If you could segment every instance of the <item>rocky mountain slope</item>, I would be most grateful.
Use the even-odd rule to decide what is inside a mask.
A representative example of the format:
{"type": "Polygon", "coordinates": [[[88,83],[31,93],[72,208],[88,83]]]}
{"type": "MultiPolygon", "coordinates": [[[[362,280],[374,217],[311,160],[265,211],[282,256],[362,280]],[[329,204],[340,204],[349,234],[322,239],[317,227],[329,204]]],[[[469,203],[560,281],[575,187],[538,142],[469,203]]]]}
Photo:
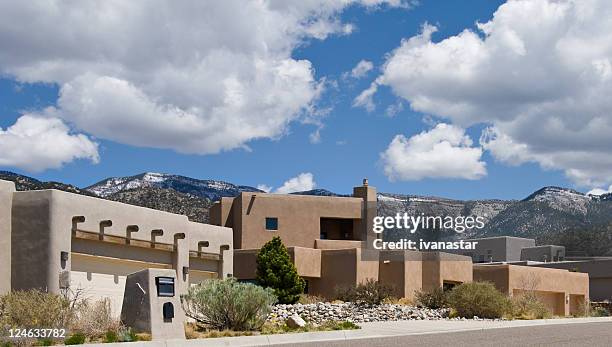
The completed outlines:
{"type": "MultiPolygon", "coordinates": [[[[418,234],[428,239],[450,239],[497,236],[502,235],[535,238],[539,244],[564,244],[570,252],[581,255],[612,255],[612,194],[597,196],[586,195],[571,189],[556,187],[544,187],[522,200],[456,200],[443,198],[389,193],[378,193],[379,215],[392,215],[405,212],[409,215],[444,216],[466,216],[471,215],[483,217],[486,223],[484,229],[467,231],[461,234],[440,232],[435,230],[422,231],[418,234]]],[[[202,180],[176,175],[153,173],[145,173],[134,176],[109,178],[84,189],[57,182],[43,182],[30,177],[0,171],[0,179],[15,181],[18,190],[57,189],[171,212],[186,215],[193,221],[208,222],[208,211],[214,202],[222,197],[235,197],[241,192],[262,192],[256,188],[215,180],[202,180]]],[[[293,194],[328,196],[342,196],[324,189],[317,189],[293,194]]]]}
{"type": "Polygon", "coordinates": [[[241,192],[263,192],[255,187],[235,185],[227,182],[215,180],[201,180],[178,175],[155,173],[150,172],[134,176],[124,177],[111,177],[86,188],[86,190],[100,197],[106,197],[118,192],[151,187],[165,189],[171,189],[178,192],[195,196],[213,201],[217,201],[222,197],[232,197],[236,196],[241,192]]]}

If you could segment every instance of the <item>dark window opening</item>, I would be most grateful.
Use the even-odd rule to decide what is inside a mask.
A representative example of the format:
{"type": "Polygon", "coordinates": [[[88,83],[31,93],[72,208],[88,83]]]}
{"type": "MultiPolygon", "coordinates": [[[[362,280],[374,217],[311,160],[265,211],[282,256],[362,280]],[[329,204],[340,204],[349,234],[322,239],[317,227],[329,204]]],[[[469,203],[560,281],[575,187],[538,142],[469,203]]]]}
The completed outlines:
{"type": "Polygon", "coordinates": [[[320,239],[339,240],[359,240],[359,238],[355,236],[353,230],[354,226],[353,219],[339,218],[320,218],[320,239]]]}
{"type": "Polygon", "coordinates": [[[266,217],[265,222],[266,230],[278,230],[278,218],[274,217],[266,217]]]}
{"type": "Polygon", "coordinates": [[[453,289],[453,288],[459,284],[460,283],[456,282],[443,281],[443,291],[449,291],[453,289]]]}

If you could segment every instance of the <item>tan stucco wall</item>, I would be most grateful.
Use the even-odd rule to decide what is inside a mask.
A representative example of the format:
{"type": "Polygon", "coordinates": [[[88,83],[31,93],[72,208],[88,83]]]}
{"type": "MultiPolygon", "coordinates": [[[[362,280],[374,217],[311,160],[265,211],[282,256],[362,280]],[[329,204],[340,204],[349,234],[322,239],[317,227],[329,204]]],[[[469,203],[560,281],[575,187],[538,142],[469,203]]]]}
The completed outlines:
{"type": "Polygon", "coordinates": [[[365,242],[361,241],[337,240],[327,240],[316,239],[315,242],[315,249],[344,249],[361,248],[365,248],[365,242]]]}
{"type": "Polygon", "coordinates": [[[286,195],[242,192],[240,196],[232,200],[223,198],[220,203],[215,205],[213,213],[217,215],[210,220],[220,225],[226,217],[224,226],[233,225],[234,231],[234,244],[236,248],[247,249],[260,248],[275,236],[280,236],[284,244],[288,247],[292,246],[314,248],[316,239],[320,239],[320,218],[360,219],[362,215],[362,198],[286,195]],[[265,230],[265,217],[273,217],[278,218],[278,231],[265,230]],[[229,209],[228,204],[231,204],[231,219],[229,209]]]}
{"type": "Polygon", "coordinates": [[[550,268],[567,269],[579,272],[588,273],[590,281],[589,292],[591,300],[596,301],[612,300],[612,259],[598,259],[596,260],[573,261],[561,262],[555,262],[531,264],[529,266],[550,268]]]}
{"type": "Polygon", "coordinates": [[[459,255],[440,252],[394,251],[389,252],[381,252],[380,271],[380,275],[379,280],[383,283],[393,286],[397,297],[405,297],[413,300],[416,291],[430,291],[436,288],[441,288],[444,282],[457,283],[472,282],[472,265],[471,258],[459,255]]]}
{"type": "MultiPolygon", "coordinates": [[[[183,268],[190,268],[190,253],[203,257],[196,260],[208,264],[208,269],[216,269],[219,277],[226,277],[232,273],[233,247],[231,229],[222,227],[190,222],[185,216],[54,190],[20,192],[14,193],[12,216],[13,235],[12,270],[12,289],[42,288],[54,292],[59,292],[61,273],[73,273],[72,264],[75,253],[113,258],[113,261],[142,261],[155,267],[159,264],[167,264],[174,269],[177,277],[177,291],[185,291],[189,284],[189,275],[183,273],[183,268]],[[71,254],[65,262],[60,259],[60,252],[71,254]]],[[[118,275],[121,269],[117,267],[118,275]]]]}
{"type": "Polygon", "coordinates": [[[488,281],[494,283],[499,290],[509,295],[515,295],[524,291],[532,291],[537,293],[548,306],[552,313],[556,315],[568,315],[572,312],[570,295],[577,296],[582,300],[583,304],[587,304],[589,297],[589,280],[587,274],[558,269],[541,268],[513,265],[475,265],[474,270],[474,279],[480,281],[488,281]]]}
{"type": "Polygon", "coordinates": [[[2,264],[0,267],[0,295],[9,292],[11,288],[11,219],[13,194],[15,191],[15,186],[13,182],[11,182],[0,180],[0,264],[2,264]]]}
{"type": "Polygon", "coordinates": [[[321,277],[315,280],[311,280],[309,284],[309,293],[322,296],[328,298],[333,298],[337,287],[353,286],[357,283],[358,277],[358,265],[357,267],[358,254],[357,249],[345,249],[341,250],[321,250],[321,277]]]}

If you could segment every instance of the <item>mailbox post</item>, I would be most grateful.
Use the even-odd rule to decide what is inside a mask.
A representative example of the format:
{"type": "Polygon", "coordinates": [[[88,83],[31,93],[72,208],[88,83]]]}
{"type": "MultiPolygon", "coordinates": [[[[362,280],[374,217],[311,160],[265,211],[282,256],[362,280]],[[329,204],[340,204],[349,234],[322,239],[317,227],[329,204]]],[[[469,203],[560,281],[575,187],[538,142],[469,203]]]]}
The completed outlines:
{"type": "Polygon", "coordinates": [[[185,318],[180,302],[180,296],[177,292],[176,270],[164,269],[147,269],[128,275],[126,283],[121,318],[124,324],[138,332],[150,333],[154,340],[185,338],[184,324],[185,318]]]}

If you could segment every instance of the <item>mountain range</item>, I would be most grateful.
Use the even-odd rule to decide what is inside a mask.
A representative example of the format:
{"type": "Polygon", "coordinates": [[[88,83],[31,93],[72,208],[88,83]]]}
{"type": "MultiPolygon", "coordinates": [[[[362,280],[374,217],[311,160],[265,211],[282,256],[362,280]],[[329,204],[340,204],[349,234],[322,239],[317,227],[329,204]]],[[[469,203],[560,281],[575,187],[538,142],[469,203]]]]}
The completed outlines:
{"type": "MultiPolygon", "coordinates": [[[[566,246],[568,254],[597,256],[612,255],[612,193],[597,196],[584,194],[571,189],[559,187],[545,187],[520,200],[458,200],[436,197],[387,193],[378,193],[378,209],[380,215],[392,215],[405,212],[409,215],[456,216],[476,215],[484,218],[486,226],[482,229],[448,234],[434,233],[427,236],[442,239],[449,239],[497,236],[501,235],[534,238],[538,244],[558,244],[566,246]]],[[[84,188],[58,182],[43,182],[33,178],[5,171],[0,171],[0,179],[14,181],[18,190],[57,189],[185,215],[191,220],[204,223],[208,221],[208,211],[214,202],[223,197],[233,197],[243,192],[263,192],[257,188],[216,180],[202,180],[173,174],[147,173],[126,177],[111,177],[84,188]]],[[[328,196],[343,196],[324,189],[316,189],[292,194],[328,196]]]]}

